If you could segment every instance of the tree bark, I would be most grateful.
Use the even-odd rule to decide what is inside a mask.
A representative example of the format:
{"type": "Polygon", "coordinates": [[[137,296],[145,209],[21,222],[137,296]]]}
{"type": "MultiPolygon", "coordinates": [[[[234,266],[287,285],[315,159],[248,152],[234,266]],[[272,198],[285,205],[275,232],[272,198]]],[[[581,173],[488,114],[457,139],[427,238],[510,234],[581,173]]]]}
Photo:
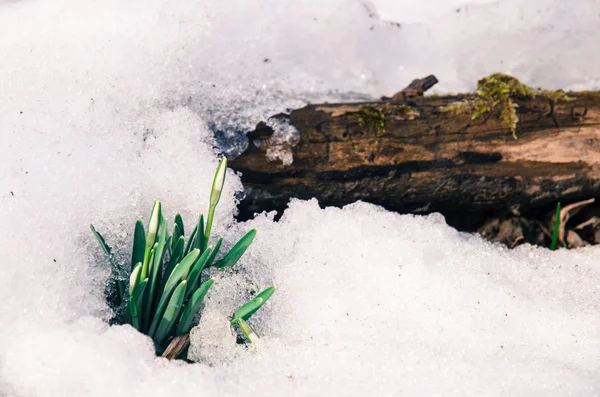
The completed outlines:
{"type": "Polygon", "coordinates": [[[437,211],[445,214],[505,210],[521,212],[542,206],[553,207],[557,201],[576,201],[596,196],[600,191],[600,92],[569,93],[573,100],[555,102],[546,96],[516,99],[518,120],[515,141],[509,128],[500,117],[501,109],[494,109],[473,121],[470,114],[457,115],[442,109],[457,101],[476,99],[472,94],[442,97],[432,96],[366,103],[310,105],[293,111],[288,117],[289,123],[299,131],[299,140],[291,149],[294,161],[288,165],[268,160],[263,149],[251,143],[247,151],[229,164],[240,173],[248,194],[241,207],[246,214],[284,208],[290,198],[317,198],[322,205],[341,206],[359,200],[381,205],[388,209],[401,212],[426,213],[437,211]]]}

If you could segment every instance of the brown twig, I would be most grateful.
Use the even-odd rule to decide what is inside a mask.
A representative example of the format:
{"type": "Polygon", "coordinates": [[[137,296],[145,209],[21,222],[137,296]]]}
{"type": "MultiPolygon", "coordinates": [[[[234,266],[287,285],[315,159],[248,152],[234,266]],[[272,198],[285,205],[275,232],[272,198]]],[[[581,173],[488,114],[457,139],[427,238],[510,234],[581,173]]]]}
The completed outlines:
{"type": "Polygon", "coordinates": [[[161,356],[170,360],[175,359],[189,346],[190,340],[189,333],[187,333],[182,335],[176,336],[170,343],[166,349],[161,356]]]}
{"type": "Polygon", "coordinates": [[[594,202],[596,200],[593,198],[588,200],[582,201],[568,205],[561,209],[560,213],[559,234],[559,241],[561,242],[561,246],[565,244],[565,228],[567,223],[571,216],[575,215],[585,206],[594,202]]]}
{"type": "Polygon", "coordinates": [[[438,79],[433,75],[430,75],[426,77],[421,79],[415,79],[405,88],[391,97],[382,97],[381,100],[390,100],[394,101],[399,100],[404,100],[408,98],[412,98],[422,96],[425,92],[438,83],[438,79]]]}

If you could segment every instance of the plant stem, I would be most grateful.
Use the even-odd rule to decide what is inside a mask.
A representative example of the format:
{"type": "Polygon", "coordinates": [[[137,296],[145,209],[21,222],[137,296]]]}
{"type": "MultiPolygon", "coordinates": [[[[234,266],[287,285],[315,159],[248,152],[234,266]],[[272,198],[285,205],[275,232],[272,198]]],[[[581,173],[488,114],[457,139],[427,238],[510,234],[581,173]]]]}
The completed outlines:
{"type": "Polygon", "coordinates": [[[558,202],[556,209],[554,228],[552,238],[550,249],[553,251],[557,249],[556,248],[558,240],[560,221],[561,204],[558,202]]]}

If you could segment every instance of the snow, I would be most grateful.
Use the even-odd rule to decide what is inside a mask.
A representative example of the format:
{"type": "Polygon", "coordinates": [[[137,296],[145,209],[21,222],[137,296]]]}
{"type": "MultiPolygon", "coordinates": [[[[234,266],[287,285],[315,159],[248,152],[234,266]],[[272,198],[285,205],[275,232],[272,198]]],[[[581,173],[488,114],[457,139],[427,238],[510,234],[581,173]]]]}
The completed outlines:
{"type": "MultiPolygon", "coordinates": [[[[549,88],[598,89],[600,56],[592,51],[599,28],[596,2],[580,0],[576,7],[560,1],[496,1],[465,5],[430,0],[411,5],[381,0],[370,3],[348,0],[277,2],[158,1],[0,1],[0,247],[3,253],[0,283],[0,395],[5,396],[257,395],[492,396],[591,396],[600,394],[600,313],[598,248],[553,252],[526,246],[511,251],[449,228],[438,214],[427,217],[400,216],[361,202],[342,209],[320,209],[315,201],[294,201],[279,223],[268,213],[244,224],[234,222],[236,199],[243,194],[239,177],[229,170],[213,233],[226,236],[226,247],[254,226],[259,234],[235,274],[217,273],[200,325],[193,331],[191,355],[201,363],[190,365],[154,358],[151,342],[128,326],[108,326],[109,310],[104,301],[104,284],[109,272],[87,226],[91,221],[123,258],[127,257],[135,219],[147,220],[153,199],[160,199],[169,219],[179,210],[188,224],[206,207],[217,155],[212,134],[238,136],[269,116],[309,102],[355,100],[393,94],[414,79],[433,72],[440,80],[438,92],[472,90],[478,77],[497,71],[513,73],[529,84],[549,88]],[[261,340],[248,349],[235,345],[225,320],[246,298],[247,288],[277,284],[278,292],[251,321],[261,340]]],[[[288,152],[273,152],[278,161],[289,161],[288,152]]]]}
{"type": "Polygon", "coordinates": [[[428,0],[424,8],[424,4],[416,2],[400,1],[393,2],[389,1],[375,1],[377,11],[381,18],[388,21],[401,21],[404,23],[422,23],[432,19],[441,17],[451,12],[458,12],[464,8],[469,8],[476,4],[495,3],[499,3],[499,0],[428,0]]]}
{"type": "Polygon", "coordinates": [[[268,126],[273,130],[273,135],[264,141],[255,141],[254,144],[259,148],[265,151],[265,155],[268,161],[275,161],[279,160],[285,165],[289,165],[293,163],[293,147],[297,145],[300,139],[300,132],[286,120],[280,120],[276,118],[269,118],[266,124],[268,126]]]}

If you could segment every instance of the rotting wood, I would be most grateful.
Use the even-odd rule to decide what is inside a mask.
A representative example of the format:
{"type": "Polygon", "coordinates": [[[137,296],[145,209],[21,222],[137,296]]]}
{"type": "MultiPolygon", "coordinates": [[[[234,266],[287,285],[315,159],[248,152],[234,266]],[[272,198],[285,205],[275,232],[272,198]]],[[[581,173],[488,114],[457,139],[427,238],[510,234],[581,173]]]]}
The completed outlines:
{"type": "MultiPolygon", "coordinates": [[[[238,158],[230,162],[231,167],[242,172],[242,180],[250,188],[269,193],[269,200],[287,201],[288,197],[317,198],[327,205],[341,205],[358,200],[374,202],[399,211],[432,211],[459,204],[479,208],[495,208],[499,206],[525,206],[595,196],[600,190],[600,102],[578,94],[570,94],[576,100],[552,105],[545,97],[517,101],[519,108],[518,140],[513,140],[509,130],[498,118],[495,111],[473,122],[469,115],[455,116],[440,112],[439,108],[467,96],[449,97],[424,97],[403,101],[344,104],[311,105],[292,111],[288,121],[300,131],[300,141],[292,150],[294,161],[290,166],[268,161],[263,152],[253,145],[238,158]],[[383,116],[384,127],[378,130],[368,118],[361,127],[360,116],[365,107],[379,110],[383,116]]],[[[257,202],[254,206],[266,208],[271,206],[257,202]]]]}
{"type": "Polygon", "coordinates": [[[535,210],[552,210],[558,201],[566,203],[597,197],[600,192],[600,92],[568,93],[569,101],[554,101],[551,95],[513,98],[519,120],[516,127],[518,139],[513,139],[510,129],[500,118],[502,109],[493,109],[473,121],[470,114],[457,115],[441,110],[458,101],[467,101],[477,98],[474,94],[447,96],[424,96],[404,99],[363,103],[317,104],[294,110],[286,118],[300,132],[299,142],[292,147],[293,163],[289,165],[268,161],[263,151],[252,144],[244,154],[229,162],[232,168],[241,172],[247,195],[240,208],[248,216],[256,212],[285,209],[290,198],[310,199],[315,196],[322,205],[340,206],[360,200],[378,204],[388,209],[404,213],[442,212],[453,226],[474,230],[482,226],[490,213],[509,212],[516,216],[535,210]]]}

